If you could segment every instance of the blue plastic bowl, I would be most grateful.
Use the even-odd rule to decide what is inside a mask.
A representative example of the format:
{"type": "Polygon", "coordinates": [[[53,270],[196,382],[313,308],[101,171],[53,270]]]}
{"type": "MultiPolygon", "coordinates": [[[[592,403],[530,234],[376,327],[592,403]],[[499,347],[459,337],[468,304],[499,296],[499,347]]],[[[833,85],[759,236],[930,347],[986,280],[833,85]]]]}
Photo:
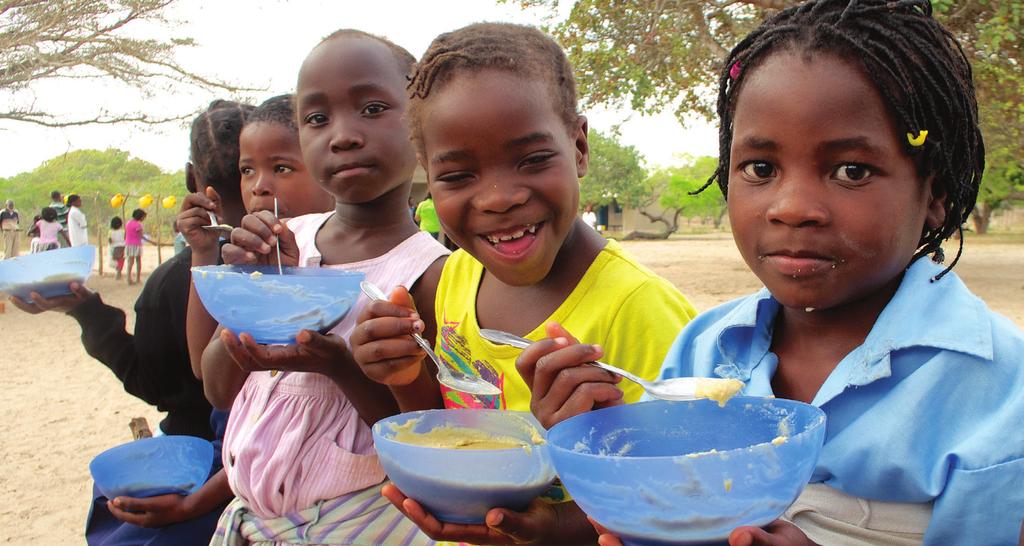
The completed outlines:
{"type": "Polygon", "coordinates": [[[214,452],[212,443],[204,439],[188,436],[162,436],[133,441],[104,451],[93,459],[89,466],[94,482],[102,494],[110,500],[118,496],[147,497],[173,493],[187,495],[195,492],[204,484],[210,472],[214,452]]]}
{"type": "Polygon", "coordinates": [[[743,525],[762,526],[774,520],[797,498],[812,474],[825,436],[825,414],[814,406],[790,400],[736,396],[723,408],[713,401],[675,402],[655,401],[603,409],[575,416],[552,427],[548,434],[550,453],[564,486],[586,513],[633,546],[723,543],[734,528],[743,525]],[[783,443],[772,443],[781,436],[787,437],[783,443]]]}
{"type": "Polygon", "coordinates": [[[71,294],[69,287],[70,282],[83,283],[91,274],[96,255],[96,247],[91,245],[77,246],[31,254],[0,261],[0,292],[6,293],[31,303],[29,294],[34,291],[47,298],[71,294]]]}
{"type": "Polygon", "coordinates": [[[416,500],[442,522],[482,524],[488,510],[497,507],[521,510],[548,488],[556,476],[545,444],[535,445],[529,449],[519,448],[496,450],[461,450],[412,445],[393,441],[394,426],[406,424],[409,420],[419,419],[412,432],[427,432],[438,426],[449,425],[476,429],[529,441],[531,428],[543,437],[545,431],[530,413],[483,409],[454,409],[409,412],[378,421],[372,429],[376,450],[382,465],[393,483],[407,496],[416,500]]]}
{"type": "Polygon", "coordinates": [[[357,299],[364,274],[334,269],[285,267],[283,276],[278,274],[277,266],[205,266],[192,268],[192,277],[198,294],[208,312],[221,324],[236,334],[249,333],[260,344],[282,344],[293,343],[297,334],[304,329],[325,333],[341,321],[357,299]]]}

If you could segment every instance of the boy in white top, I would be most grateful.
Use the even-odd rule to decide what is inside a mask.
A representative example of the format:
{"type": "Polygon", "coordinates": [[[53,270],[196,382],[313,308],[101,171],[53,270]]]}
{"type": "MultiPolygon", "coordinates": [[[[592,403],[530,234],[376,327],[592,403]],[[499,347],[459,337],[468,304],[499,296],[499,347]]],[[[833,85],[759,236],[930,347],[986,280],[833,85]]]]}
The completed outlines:
{"type": "Polygon", "coordinates": [[[75,247],[88,244],[88,240],[87,221],[84,213],[81,209],[81,198],[78,194],[73,194],[68,197],[69,212],[67,218],[67,224],[68,234],[71,246],[75,247]]]}

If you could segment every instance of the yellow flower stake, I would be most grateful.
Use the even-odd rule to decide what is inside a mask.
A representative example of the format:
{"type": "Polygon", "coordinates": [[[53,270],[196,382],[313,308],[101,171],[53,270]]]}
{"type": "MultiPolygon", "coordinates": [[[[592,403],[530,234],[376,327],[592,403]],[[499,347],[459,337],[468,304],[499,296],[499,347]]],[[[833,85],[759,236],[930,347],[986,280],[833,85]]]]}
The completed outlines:
{"type": "Polygon", "coordinates": [[[928,134],[928,130],[920,130],[916,137],[911,134],[912,133],[907,133],[907,137],[909,144],[913,147],[919,147],[923,146],[926,140],[928,134]]]}
{"type": "Polygon", "coordinates": [[[111,207],[116,209],[122,206],[125,202],[125,197],[122,193],[118,193],[111,197],[110,202],[111,207]]]}
{"type": "Polygon", "coordinates": [[[138,201],[139,207],[144,209],[149,207],[153,202],[153,198],[151,194],[147,194],[141,197],[140,197],[138,201]]]}
{"type": "Polygon", "coordinates": [[[171,195],[164,198],[161,202],[163,208],[167,209],[171,209],[175,207],[176,203],[176,196],[171,195]]]}

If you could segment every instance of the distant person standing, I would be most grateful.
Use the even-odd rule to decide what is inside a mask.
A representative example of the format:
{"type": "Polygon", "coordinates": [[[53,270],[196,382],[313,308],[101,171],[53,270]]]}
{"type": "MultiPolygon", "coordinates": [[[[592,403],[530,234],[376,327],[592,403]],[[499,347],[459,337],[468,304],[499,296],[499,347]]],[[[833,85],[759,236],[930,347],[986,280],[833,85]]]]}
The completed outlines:
{"type": "Polygon", "coordinates": [[[145,238],[144,229],[142,223],[146,217],[146,212],[141,209],[135,209],[132,214],[132,219],[125,224],[125,254],[127,262],[126,271],[128,284],[130,285],[141,282],[141,267],[142,245],[145,238]],[[133,264],[136,269],[136,277],[134,283],[132,279],[132,274],[133,264]]]}
{"type": "Polygon", "coordinates": [[[51,194],[51,202],[48,208],[52,208],[56,214],[56,221],[61,225],[66,235],[67,229],[67,216],[69,212],[69,208],[66,204],[60,191],[54,190],[51,194]]]}
{"type": "Polygon", "coordinates": [[[415,210],[414,220],[419,226],[421,231],[425,231],[429,233],[436,239],[440,240],[438,236],[441,230],[440,224],[431,195],[428,192],[425,199],[418,204],[415,210]]]}
{"type": "Polygon", "coordinates": [[[15,209],[13,200],[7,200],[4,208],[0,212],[0,230],[2,230],[3,239],[4,257],[6,259],[12,258],[18,256],[18,242],[20,217],[19,212],[15,209]]]}
{"type": "Polygon", "coordinates": [[[125,231],[123,228],[123,222],[120,217],[116,216],[111,219],[108,240],[110,247],[110,253],[111,265],[116,271],[116,280],[120,280],[121,278],[125,260],[125,231]]]}
{"type": "Polygon", "coordinates": [[[592,205],[587,205],[582,215],[582,220],[589,226],[593,229],[597,230],[597,216],[593,209],[592,205]]]}
{"type": "Polygon", "coordinates": [[[66,218],[67,223],[68,237],[72,247],[82,246],[88,244],[88,228],[86,216],[81,209],[82,202],[80,196],[76,194],[71,194],[68,198],[68,204],[69,206],[66,218]]]}

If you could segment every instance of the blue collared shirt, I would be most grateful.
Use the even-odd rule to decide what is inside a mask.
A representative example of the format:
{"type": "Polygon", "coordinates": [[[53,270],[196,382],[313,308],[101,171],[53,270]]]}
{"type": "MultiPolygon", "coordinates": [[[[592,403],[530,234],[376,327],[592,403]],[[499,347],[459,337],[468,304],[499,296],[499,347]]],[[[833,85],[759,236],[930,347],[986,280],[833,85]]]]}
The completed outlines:
{"type": "MultiPolygon", "coordinates": [[[[828,377],[811,403],[824,410],[828,418],[825,444],[810,482],[821,482],[851,495],[874,500],[918,503],[933,502],[932,518],[925,534],[925,544],[954,545],[1016,544],[1024,515],[1024,334],[1015,324],[989,310],[952,272],[934,284],[928,280],[942,269],[926,259],[919,259],[908,269],[898,290],[878,318],[863,344],[846,355],[828,377]]],[[[713,308],[690,322],[671,347],[662,369],[662,378],[689,376],[735,378],[745,382],[744,395],[772,396],[771,380],[779,360],[770,350],[773,321],[781,306],[764,288],[758,293],[713,308]]]]}

